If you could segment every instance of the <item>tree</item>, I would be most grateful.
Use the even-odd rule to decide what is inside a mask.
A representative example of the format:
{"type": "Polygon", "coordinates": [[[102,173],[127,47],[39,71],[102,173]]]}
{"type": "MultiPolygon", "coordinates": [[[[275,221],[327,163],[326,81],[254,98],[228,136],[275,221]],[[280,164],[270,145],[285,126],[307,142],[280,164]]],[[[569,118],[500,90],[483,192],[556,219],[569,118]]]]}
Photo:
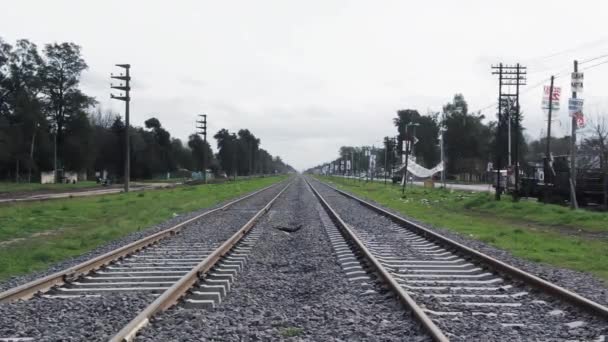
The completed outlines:
{"type": "Polygon", "coordinates": [[[447,172],[450,174],[469,174],[480,175],[486,170],[486,166],[489,159],[492,155],[492,130],[490,126],[484,125],[482,121],[485,117],[480,113],[468,113],[468,106],[462,94],[456,94],[452,102],[447,104],[442,108],[445,116],[445,125],[447,129],[444,134],[445,142],[445,151],[447,162],[447,172]]]}
{"type": "Polygon", "coordinates": [[[204,164],[207,168],[211,166],[213,157],[213,153],[210,146],[208,142],[202,139],[199,134],[193,134],[189,136],[188,146],[191,151],[191,155],[193,163],[193,167],[195,170],[202,171],[204,164]]]}
{"type": "Polygon", "coordinates": [[[598,115],[596,119],[591,123],[592,131],[591,136],[583,140],[582,149],[588,149],[599,158],[601,171],[602,169],[603,179],[603,203],[604,209],[608,209],[608,125],[606,122],[606,117],[598,115]]]}
{"type": "Polygon", "coordinates": [[[7,125],[6,139],[12,142],[3,147],[7,150],[7,158],[4,162],[15,161],[15,178],[19,180],[20,166],[25,165],[28,170],[28,181],[31,177],[31,172],[34,165],[34,151],[36,134],[40,131],[40,127],[44,125],[44,121],[39,100],[37,96],[41,86],[40,73],[43,63],[38,53],[36,45],[28,41],[21,39],[9,50],[9,45],[0,43],[3,46],[0,59],[2,64],[0,74],[0,115],[6,119],[7,125]]]}
{"type": "Polygon", "coordinates": [[[229,175],[236,173],[237,167],[236,161],[237,159],[236,155],[238,147],[236,135],[232,133],[232,135],[227,129],[222,129],[213,136],[217,140],[218,156],[221,168],[229,175]]]}
{"type": "Polygon", "coordinates": [[[238,166],[240,174],[245,174],[250,175],[255,173],[255,168],[256,166],[255,159],[259,148],[260,140],[253,135],[248,129],[240,129],[238,132],[239,159],[238,166]]]}
{"type": "Polygon", "coordinates": [[[81,55],[80,46],[73,43],[55,43],[46,45],[44,50],[45,64],[42,71],[43,79],[43,84],[42,91],[44,95],[44,101],[48,117],[55,126],[58,146],[63,143],[65,134],[64,130],[67,119],[72,115],[76,115],[78,112],[83,111],[95,103],[94,99],[83,94],[78,87],[81,75],[81,73],[88,67],[81,55]]]}
{"type": "Polygon", "coordinates": [[[94,152],[93,129],[86,113],[81,111],[69,116],[65,124],[65,140],[62,149],[62,153],[65,157],[65,165],[66,169],[82,172],[92,167],[96,156],[94,152]]]}

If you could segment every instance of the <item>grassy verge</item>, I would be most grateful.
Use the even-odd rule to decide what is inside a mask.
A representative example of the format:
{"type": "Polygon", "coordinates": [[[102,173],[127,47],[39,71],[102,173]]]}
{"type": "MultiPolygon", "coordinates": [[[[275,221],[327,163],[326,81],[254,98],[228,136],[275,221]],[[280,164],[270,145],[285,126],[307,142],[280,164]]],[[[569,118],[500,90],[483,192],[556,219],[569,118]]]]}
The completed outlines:
{"type": "Polygon", "coordinates": [[[408,216],[429,224],[449,229],[509,251],[519,257],[530,260],[592,273],[608,281],[608,214],[581,210],[572,211],[567,208],[555,205],[547,205],[530,201],[511,202],[510,198],[506,198],[499,202],[494,201],[492,195],[485,193],[473,193],[464,191],[435,189],[427,189],[420,187],[409,187],[406,191],[406,196],[402,197],[400,187],[380,184],[362,183],[335,177],[321,177],[322,180],[331,182],[338,187],[396,210],[408,216]]]}
{"type": "Polygon", "coordinates": [[[89,188],[99,186],[101,186],[94,181],[84,181],[74,184],[49,184],[27,183],[0,182],[0,194],[18,192],[30,192],[34,191],[47,192],[56,192],[72,190],[76,189],[89,188]]]}
{"type": "Polygon", "coordinates": [[[82,198],[56,200],[32,203],[13,203],[0,206],[0,280],[12,276],[42,269],[55,262],[84,253],[104,243],[121,237],[127,234],[161,222],[168,219],[174,215],[208,207],[220,202],[261,188],[285,179],[284,175],[280,176],[198,186],[188,186],[170,189],[156,190],[82,198]]]}

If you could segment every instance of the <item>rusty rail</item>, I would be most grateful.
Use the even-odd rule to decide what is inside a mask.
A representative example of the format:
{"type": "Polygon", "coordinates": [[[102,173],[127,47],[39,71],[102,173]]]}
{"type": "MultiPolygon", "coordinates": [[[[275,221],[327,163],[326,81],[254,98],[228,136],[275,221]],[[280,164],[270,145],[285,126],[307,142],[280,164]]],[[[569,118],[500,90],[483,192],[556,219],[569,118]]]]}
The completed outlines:
{"type": "Polygon", "coordinates": [[[74,266],[58,272],[8,290],[4,292],[0,293],[0,303],[29,299],[39,292],[44,292],[55,286],[61,285],[82,275],[86,274],[112,262],[120,259],[151,245],[156,243],[165,238],[178,233],[183,227],[192,222],[218,211],[222,211],[233,205],[275,186],[278,184],[273,184],[230,202],[218,208],[213,209],[166,229],[99,256],[74,266]]]}
{"type": "Polygon", "coordinates": [[[259,218],[269,210],[272,205],[286,190],[292,183],[290,182],[263,208],[232,236],[213,252],[162,294],[153,302],[141,312],[115,335],[110,340],[110,342],[132,341],[135,337],[138,331],[147,325],[152,317],[159,312],[167,309],[176,304],[181,297],[206,273],[215,266],[215,264],[239,242],[255,224],[259,218]]]}
{"type": "Polygon", "coordinates": [[[319,181],[322,184],[344,196],[350,198],[371,209],[391,219],[392,221],[444,246],[458,251],[462,254],[467,255],[501,272],[555,296],[560,299],[567,301],[585,310],[608,319],[608,307],[602,305],[573,292],[499,260],[488,255],[468,247],[451,239],[430,230],[416,223],[401,217],[386,210],[376,205],[366,201],[346,192],[319,181]]]}
{"type": "Polygon", "coordinates": [[[396,294],[406,308],[411,311],[416,318],[436,342],[448,342],[449,340],[437,326],[415,301],[409,295],[390,274],[386,269],[368,249],[337,213],[320,194],[308,180],[305,180],[315,195],[332,218],[345,235],[347,239],[351,240],[364,255],[367,260],[370,261],[375,269],[385,281],[393,292],[396,294]]]}

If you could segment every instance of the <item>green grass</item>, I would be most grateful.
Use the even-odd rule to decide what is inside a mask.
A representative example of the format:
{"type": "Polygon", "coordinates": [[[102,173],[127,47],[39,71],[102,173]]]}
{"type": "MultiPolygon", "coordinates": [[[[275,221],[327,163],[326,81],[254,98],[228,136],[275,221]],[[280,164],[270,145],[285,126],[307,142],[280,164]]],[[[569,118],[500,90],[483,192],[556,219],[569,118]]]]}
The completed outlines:
{"type": "Polygon", "coordinates": [[[331,182],[338,187],[396,210],[405,215],[432,225],[452,230],[509,251],[517,256],[530,260],[592,273],[608,281],[608,213],[593,212],[582,210],[573,211],[565,207],[528,201],[521,201],[514,204],[508,196],[499,202],[494,201],[492,195],[485,193],[474,193],[463,191],[407,187],[405,198],[401,194],[401,187],[374,183],[362,183],[335,177],[321,177],[322,180],[331,182]]]}
{"type": "Polygon", "coordinates": [[[279,176],[197,186],[186,186],[177,188],[69,199],[65,199],[31,203],[13,203],[0,205],[0,279],[45,268],[50,264],[89,251],[108,241],[116,239],[134,231],[137,231],[171,218],[175,214],[184,213],[213,205],[217,203],[261,188],[285,179],[285,176],[279,176]]]}
{"type": "Polygon", "coordinates": [[[0,194],[6,193],[21,192],[43,191],[46,192],[57,192],[78,189],[95,187],[100,185],[93,181],[82,181],[75,184],[50,184],[28,183],[20,183],[4,182],[0,182],[0,194]]]}
{"type": "Polygon", "coordinates": [[[295,337],[300,335],[303,333],[303,329],[302,328],[292,327],[287,327],[289,328],[284,328],[280,330],[280,334],[284,337],[295,337]]]}

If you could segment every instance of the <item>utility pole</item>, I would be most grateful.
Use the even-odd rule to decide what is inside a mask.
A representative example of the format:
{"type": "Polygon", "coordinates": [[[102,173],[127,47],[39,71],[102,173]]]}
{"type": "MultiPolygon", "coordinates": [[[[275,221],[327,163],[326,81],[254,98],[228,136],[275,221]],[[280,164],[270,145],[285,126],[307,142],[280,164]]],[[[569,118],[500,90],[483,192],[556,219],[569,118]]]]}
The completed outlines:
{"type": "Polygon", "coordinates": [[[205,114],[199,114],[200,120],[196,121],[197,125],[196,127],[198,131],[196,133],[203,136],[204,145],[203,143],[203,159],[202,163],[203,179],[204,183],[207,183],[206,166],[206,159],[207,131],[207,115],[205,114]]]}
{"type": "Polygon", "coordinates": [[[54,181],[55,183],[58,182],[58,174],[57,169],[58,165],[57,160],[57,142],[58,128],[57,123],[53,123],[54,133],[54,181]]]}
{"type": "Polygon", "coordinates": [[[125,102],[125,131],[124,135],[125,139],[125,156],[124,179],[124,191],[129,193],[130,167],[130,148],[129,135],[130,119],[129,115],[130,95],[130,64],[116,64],[116,66],[125,69],[125,76],[121,73],[118,77],[111,74],[111,78],[125,82],[117,86],[111,84],[111,88],[123,91],[126,93],[124,95],[116,96],[111,93],[111,98],[125,102]]]}
{"type": "MultiPolygon", "coordinates": [[[[570,149],[571,153],[570,168],[570,209],[578,209],[578,205],[576,195],[576,135],[577,124],[576,113],[572,113],[571,124],[571,134],[570,149]]],[[[574,73],[578,73],[578,62],[576,59],[574,62],[574,73]]],[[[575,99],[577,98],[577,92],[572,88],[572,98],[575,99]]]]}
{"type": "Polygon", "coordinates": [[[552,167],[550,167],[551,154],[550,149],[551,130],[552,114],[552,110],[554,83],[554,77],[552,74],[550,81],[550,86],[548,98],[548,122],[547,127],[546,150],[546,156],[544,166],[544,173],[545,193],[545,197],[547,197],[547,184],[553,182],[553,177],[552,167]]]}
{"type": "Polygon", "coordinates": [[[385,142],[384,166],[384,184],[386,187],[387,183],[387,177],[388,159],[388,154],[389,138],[387,137],[385,137],[385,142]]]}
{"type": "MultiPolygon", "coordinates": [[[[527,73],[522,70],[521,64],[517,63],[516,68],[516,93],[515,102],[515,118],[514,122],[515,128],[515,143],[514,150],[515,158],[514,156],[515,163],[514,167],[515,177],[515,190],[513,194],[513,200],[518,202],[519,198],[519,153],[520,119],[520,105],[519,101],[520,89],[520,85],[522,85],[521,79],[525,85],[525,79],[522,79],[522,72],[527,73]]],[[[510,142],[508,146],[511,146],[510,142]]]]}
{"type": "Polygon", "coordinates": [[[445,121],[445,112],[442,112],[442,121],[440,129],[440,154],[441,162],[443,167],[441,173],[441,182],[444,189],[446,188],[446,180],[445,175],[446,171],[444,146],[444,140],[445,138],[444,133],[446,129],[445,126],[446,126],[445,121]]]}
{"type": "Polygon", "coordinates": [[[409,140],[407,137],[407,124],[405,128],[406,137],[403,143],[405,144],[405,161],[404,178],[402,184],[402,195],[404,195],[407,182],[407,178],[408,170],[407,171],[408,165],[410,146],[409,140]]]}
{"type": "Polygon", "coordinates": [[[237,163],[237,151],[238,147],[237,142],[237,138],[235,133],[232,133],[232,139],[233,155],[233,159],[234,177],[234,181],[238,180],[237,179],[237,168],[238,170],[237,163]]]}
{"type": "MultiPolygon", "coordinates": [[[[506,65],[500,62],[498,66],[492,66],[492,74],[499,76],[498,119],[498,123],[496,131],[496,188],[495,199],[500,200],[502,190],[501,185],[501,177],[500,173],[502,160],[502,131],[506,120],[507,125],[507,155],[508,167],[513,168],[515,173],[514,196],[517,196],[518,188],[519,174],[518,161],[519,127],[519,87],[526,84],[527,68],[518,63],[514,66],[506,65]],[[515,159],[512,155],[512,134],[515,134],[515,159]],[[511,114],[515,114],[515,132],[512,132],[511,126],[513,118],[511,114]],[[514,85],[515,93],[511,92],[514,85]],[[511,104],[515,102],[515,109],[511,104]],[[506,116],[503,109],[506,109],[506,116]],[[512,113],[514,108],[516,113],[512,113]]],[[[507,174],[505,185],[508,186],[508,174],[507,174]]]]}

